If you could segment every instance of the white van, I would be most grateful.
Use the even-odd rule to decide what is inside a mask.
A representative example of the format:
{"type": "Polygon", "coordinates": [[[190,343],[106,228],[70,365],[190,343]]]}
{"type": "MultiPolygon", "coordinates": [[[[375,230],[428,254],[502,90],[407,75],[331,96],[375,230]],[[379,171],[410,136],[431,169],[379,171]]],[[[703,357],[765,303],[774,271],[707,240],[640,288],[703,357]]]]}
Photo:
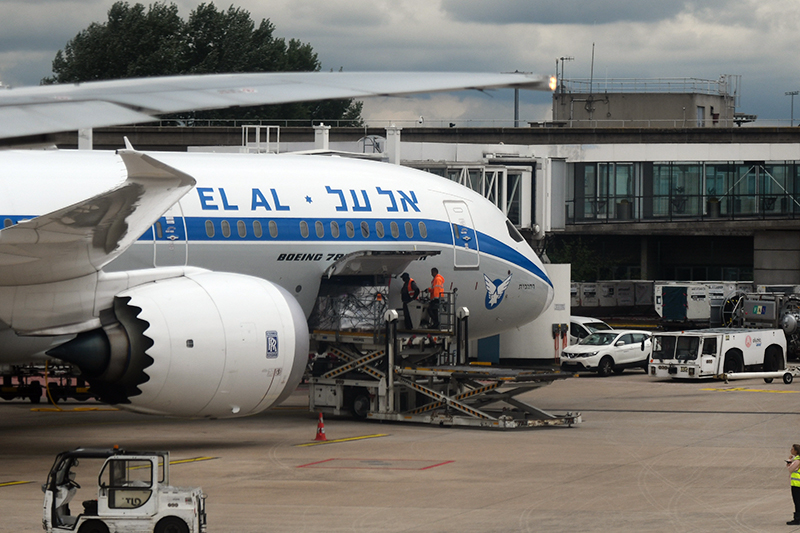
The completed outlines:
{"type": "Polygon", "coordinates": [[[569,345],[577,344],[580,341],[596,331],[612,330],[612,328],[604,322],[596,318],[576,316],[570,316],[569,339],[569,345]]]}

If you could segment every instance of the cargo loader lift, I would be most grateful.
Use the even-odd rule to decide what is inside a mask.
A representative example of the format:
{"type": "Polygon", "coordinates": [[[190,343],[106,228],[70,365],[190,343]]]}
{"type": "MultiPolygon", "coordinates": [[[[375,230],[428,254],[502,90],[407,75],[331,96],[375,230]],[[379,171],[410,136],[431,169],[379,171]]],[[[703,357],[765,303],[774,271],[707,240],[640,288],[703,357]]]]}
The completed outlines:
{"type": "Polygon", "coordinates": [[[397,332],[398,313],[393,310],[386,310],[384,331],[347,342],[347,333],[337,334],[335,343],[328,332],[315,332],[312,336],[329,344],[324,354],[312,361],[309,381],[310,391],[310,411],[336,415],[351,413],[359,419],[436,424],[440,426],[459,426],[506,429],[552,426],[570,426],[581,423],[580,413],[551,414],[521,401],[516,396],[571,376],[567,373],[466,365],[468,309],[461,308],[453,312],[453,327],[446,331],[431,331],[397,332]]]}

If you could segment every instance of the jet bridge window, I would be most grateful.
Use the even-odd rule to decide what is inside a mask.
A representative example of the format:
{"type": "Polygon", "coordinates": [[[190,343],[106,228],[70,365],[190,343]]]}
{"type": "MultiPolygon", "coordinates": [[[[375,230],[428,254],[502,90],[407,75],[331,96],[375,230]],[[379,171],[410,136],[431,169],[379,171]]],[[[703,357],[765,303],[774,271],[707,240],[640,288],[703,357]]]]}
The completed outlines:
{"type": "Polygon", "coordinates": [[[360,225],[362,235],[364,238],[368,238],[370,234],[369,226],[367,222],[366,221],[362,221],[360,225]]]}
{"type": "Polygon", "coordinates": [[[309,234],[309,229],[308,225],[306,221],[302,221],[300,222],[300,226],[301,236],[304,238],[308,238],[309,234]]]}
{"type": "Polygon", "coordinates": [[[399,238],[399,229],[398,224],[394,221],[393,220],[390,224],[391,233],[392,237],[396,239],[399,238]]]}
{"type": "Polygon", "coordinates": [[[376,221],[376,233],[378,237],[382,239],[385,235],[383,223],[380,221],[376,221]]]}
{"type": "Polygon", "coordinates": [[[406,221],[405,224],[405,231],[408,238],[413,238],[414,235],[413,226],[410,221],[406,221]]]}
{"type": "Polygon", "coordinates": [[[230,224],[227,220],[223,220],[221,223],[221,227],[222,233],[225,238],[229,238],[231,235],[231,231],[230,224]]]}
{"type": "Polygon", "coordinates": [[[347,221],[346,224],[346,229],[347,237],[349,238],[353,238],[355,234],[354,231],[354,225],[352,221],[347,221]]]}
{"type": "Polygon", "coordinates": [[[244,238],[245,238],[247,234],[246,225],[244,221],[240,220],[237,223],[237,229],[239,237],[244,238]]]}
{"type": "Polygon", "coordinates": [[[256,220],[254,221],[253,222],[253,232],[256,238],[261,238],[263,234],[262,226],[261,225],[260,221],[256,220]]]}
{"type": "Polygon", "coordinates": [[[269,223],[269,228],[270,236],[273,238],[277,238],[278,234],[278,229],[277,224],[274,220],[270,220],[269,223]]]}
{"type": "Polygon", "coordinates": [[[215,234],[215,230],[213,221],[209,220],[206,220],[205,225],[205,227],[206,233],[209,238],[213,238],[215,234]]]}
{"type": "Polygon", "coordinates": [[[340,235],[340,230],[338,222],[334,221],[331,221],[330,226],[331,234],[333,238],[337,238],[338,239],[340,235]]]}
{"type": "Polygon", "coordinates": [[[324,236],[324,226],[322,222],[320,221],[316,221],[315,224],[316,234],[318,238],[323,238],[324,236]]]}

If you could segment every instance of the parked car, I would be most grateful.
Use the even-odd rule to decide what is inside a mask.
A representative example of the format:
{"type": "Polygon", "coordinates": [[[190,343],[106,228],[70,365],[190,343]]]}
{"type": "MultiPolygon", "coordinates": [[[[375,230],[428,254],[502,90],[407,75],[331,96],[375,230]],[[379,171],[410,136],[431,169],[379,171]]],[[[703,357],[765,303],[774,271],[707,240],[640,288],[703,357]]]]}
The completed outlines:
{"type": "Polygon", "coordinates": [[[611,330],[612,328],[607,324],[601,320],[595,318],[578,316],[570,316],[569,339],[569,344],[571,345],[576,344],[596,331],[611,330]]]}
{"type": "Polygon", "coordinates": [[[575,345],[567,347],[561,354],[561,368],[567,371],[594,371],[603,376],[607,376],[612,372],[619,374],[627,368],[640,368],[647,372],[648,368],[648,362],[651,350],[650,332],[634,330],[605,330],[594,332],[575,345]]]}

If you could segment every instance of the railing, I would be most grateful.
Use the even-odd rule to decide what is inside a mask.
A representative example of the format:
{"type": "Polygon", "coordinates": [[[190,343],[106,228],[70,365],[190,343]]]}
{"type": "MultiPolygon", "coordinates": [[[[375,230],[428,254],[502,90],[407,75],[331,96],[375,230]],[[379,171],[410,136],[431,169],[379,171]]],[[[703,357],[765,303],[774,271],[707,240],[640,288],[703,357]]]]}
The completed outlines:
{"type": "MultiPolygon", "coordinates": [[[[513,119],[460,119],[426,119],[423,125],[416,120],[374,119],[367,120],[365,125],[353,126],[351,121],[341,120],[322,120],[316,121],[287,119],[283,120],[206,119],[200,120],[185,120],[167,119],[143,126],[154,125],[158,127],[221,127],[240,128],[246,125],[293,127],[310,127],[314,125],[323,124],[338,128],[351,127],[356,129],[371,128],[387,128],[393,126],[405,128],[515,128],[513,119]]],[[[705,129],[734,127],[735,126],[768,128],[800,126],[800,119],[755,119],[751,117],[744,119],[736,118],[727,120],[721,119],[715,120],[707,119],[705,126],[697,126],[696,118],[659,119],[567,120],[562,121],[542,120],[521,120],[522,128],[628,128],[632,129],[647,128],[683,129],[688,128],[705,129]]]]}
{"type": "Polygon", "coordinates": [[[725,75],[716,80],[693,78],[631,78],[565,79],[559,80],[557,92],[578,93],[674,93],[684,93],[714,95],[728,95],[735,96],[738,91],[740,76],[736,75],[725,75]]]}

